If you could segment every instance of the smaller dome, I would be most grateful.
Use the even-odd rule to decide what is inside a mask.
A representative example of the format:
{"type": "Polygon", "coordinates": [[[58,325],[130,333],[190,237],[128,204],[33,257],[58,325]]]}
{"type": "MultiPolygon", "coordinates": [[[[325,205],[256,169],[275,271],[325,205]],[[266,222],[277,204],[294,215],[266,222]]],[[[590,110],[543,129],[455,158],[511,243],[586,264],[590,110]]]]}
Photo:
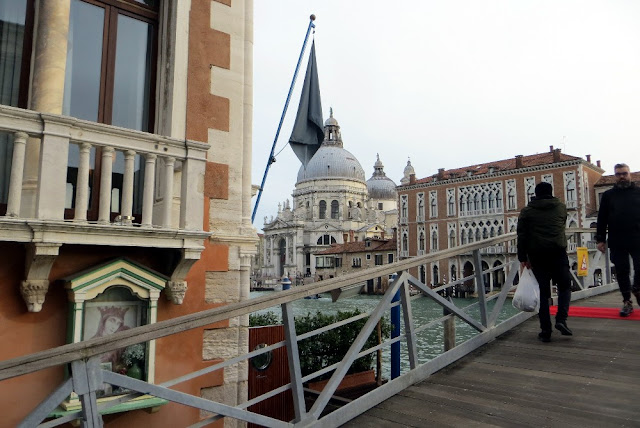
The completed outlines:
{"type": "Polygon", "coordinates": [[[410,179],[410,175],[415,175],[415,173],[414,169],[411,164],[410,159],[409,160],[408,158],[407,165],[404,169],[403,174],[403,178],[400,180],[401,184],[405,184],[409,183],[410,179]]]}
{"type": "Polygon", "coordinates": [[[396,183],[385,175],[383,168],[384,168],[377,153],[377,159],[374,165],[374,172],[371,178],[366,183],[370,199],[385,200],[393,200],[397,199],[396,183]]]}

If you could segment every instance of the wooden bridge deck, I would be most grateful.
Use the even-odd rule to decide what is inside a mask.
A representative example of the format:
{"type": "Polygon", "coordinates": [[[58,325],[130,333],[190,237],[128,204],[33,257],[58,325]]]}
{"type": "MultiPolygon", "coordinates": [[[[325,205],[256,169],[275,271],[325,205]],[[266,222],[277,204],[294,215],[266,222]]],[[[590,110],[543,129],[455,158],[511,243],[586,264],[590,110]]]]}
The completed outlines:
{"type": "MultiPolygon", "coordinates": [[[[562,336],[555,330],[550,343],[542,343],[537,338],[539,320],[536,316],[424,381],[408,388],[349,422],[344,426],[361,427],[550,427],[640,427],[640,321],[615,319],[569,318],[568,323],[575,336],[562,336]]],[[[618,291],[573,303],[580,306],[618,307],[622,304],[618,291]]]]}

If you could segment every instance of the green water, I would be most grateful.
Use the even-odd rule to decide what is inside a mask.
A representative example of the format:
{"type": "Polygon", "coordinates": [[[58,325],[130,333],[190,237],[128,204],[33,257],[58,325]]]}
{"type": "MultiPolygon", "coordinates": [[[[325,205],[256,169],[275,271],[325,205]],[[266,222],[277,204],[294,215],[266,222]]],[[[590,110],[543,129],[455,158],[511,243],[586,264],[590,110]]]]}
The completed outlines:
{"type": "MultiPolygon", "coordinates": [[[[350,311],[358,309],[364,312],[371,312],[379,302],[382,296],[361,295],[332,302],[329,294],[324,294],[318,299],[303,299],[293,302],[293,309],[294,317],[318,312],[335,314],[339,311],[350,311]]],[[[438,323],[416,334],[416,342],[419,363],[426,363],[443,352],[443,323],[438,323]]],[[[429,298],[424,297],[412,300],[412,309],[414,329],[418,329],[441,317],[443,313],[442,307],[429,298]]],[[[473,328],[456,317],[456,343],[461,343],[475,336],[478,332],[473,328]]],[[[499,322],[513,316],[518,312],[511,304],[511,300],[506,300],[498,318],[499,322]]],[[[401,341],[401,374],[408,370],[409,366],[406,348],[406,341],[401,341]]],[[[383,351],[383,375],[388,376],[390,369],[390,350],[387,346],[383,351]]],[[[459,299],[454,298],[453,302],[458,308],[463,308],[475,303],[478,299],[459,299]]],[[[479,323],[479,309],[477,304],[466,311],[479,323]]],[[[277,291],[262,291],[260,292],[251,292],[251,298],[277,293],[277,291]]],[[[260,311],[259,313],[272,312],[281,317],[281,310],[278,306],[260,311]]],[[[488,304],[488,315],[491,314],[495,300],[488,304]]],[[[401,333],[404,333],[404,326],[401,320],[401,333]]],[[[389,319],[389,310],[384,316],[389,319]]]]}

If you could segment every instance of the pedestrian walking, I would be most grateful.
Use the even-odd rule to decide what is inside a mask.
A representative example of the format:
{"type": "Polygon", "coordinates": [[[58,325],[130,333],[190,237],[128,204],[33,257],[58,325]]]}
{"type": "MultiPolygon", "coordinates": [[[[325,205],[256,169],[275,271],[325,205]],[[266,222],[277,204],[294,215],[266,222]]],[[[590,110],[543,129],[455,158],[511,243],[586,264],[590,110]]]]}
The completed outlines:
{"type": "Polygon", "coordinates": [[[610,260],[615,265],[616,277],[623,300],[623,305],[619,315],[627,318],[633,311],[633,305],[631,301],[631,292],[635,295],[638,305],[640,305],[640,188],[632,181],[629,166],[624,163],[614,165],[615,183],[613,187],[602,194],[598,215],[596,238],[598,250],[604,253],[608,244],[610,252],[610,260]],[[632,259],[635,274],[632,287],[630,276],[630,258],[632,259]]]}
{"type": "Polygon", "coordinates": [[[567,243],[565,232],[567,216],[566,206],[558,198],[553,197],[551,184],[542,181],[535,188],[535,195],[529,204],[523,208],[519,216],[517,227],[518,245],[518,258],[521,263],[521,268],[530,268],[535,276],[540,288],[540,303],[539,316],[541,331],[537,337],[544,342],[550,342],[552,327],[549,306],[549,300],[551,296],[551,280],[557,285],[558,301],[558,309],[555,321],[555,327],[563,335],[573,335],[566,323],[571,296],[571,279],[569,269],[569,263],[566,251],[567,243]]]}

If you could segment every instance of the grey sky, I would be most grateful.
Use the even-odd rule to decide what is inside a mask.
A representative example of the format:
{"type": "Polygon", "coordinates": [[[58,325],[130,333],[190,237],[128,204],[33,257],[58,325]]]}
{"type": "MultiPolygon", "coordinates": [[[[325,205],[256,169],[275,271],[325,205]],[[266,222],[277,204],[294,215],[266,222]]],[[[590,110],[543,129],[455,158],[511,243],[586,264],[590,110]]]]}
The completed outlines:
{"type": "MultiPolygon", "coordinates": [[[[398,184],[409,157],[419,178],[435,174],[438,168],[451,168],[547,151],[550,145],[572,155],[600,160],[608,175],[615,163],[625,161],[633,171],[640,170],[640,4],[635,0],[445,0],[407,0],[392,2],[356,0],[256,0],[254,19],[254,84],[253,183],[260,183],[311,13],[317,15],[315,37],[324,119],[328,118],[330,106],[340,124],[345,148],[357,157],[369,179],[378,152],[388,176],[398,184]]],[[[278,202],[291,197],[300,163],[286,143],[295,117],[309,49],[307,49],[275,152],[284,148],[271,168],[254,225],[260,231],[264,216],[276,215],[278,202]]]]}

